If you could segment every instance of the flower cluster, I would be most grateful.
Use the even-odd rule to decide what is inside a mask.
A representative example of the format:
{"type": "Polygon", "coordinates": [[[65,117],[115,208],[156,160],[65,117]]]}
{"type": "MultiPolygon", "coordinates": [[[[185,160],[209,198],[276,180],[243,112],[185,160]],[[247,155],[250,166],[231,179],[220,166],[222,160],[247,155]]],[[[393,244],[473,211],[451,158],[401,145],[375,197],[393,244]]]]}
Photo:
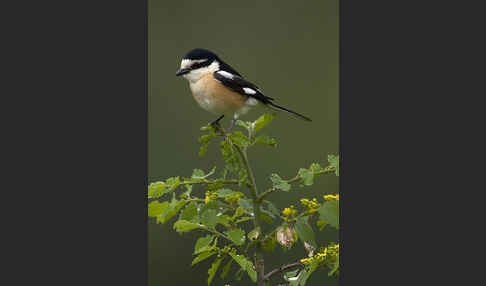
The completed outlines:
{"type": "Polygon", "coordinates": [[[205,196],[205,201],[204,199],[205,204],[209,203],[212,199],[213,200],[217,199],[218,196],[216,192],[212,191],[206,191],[205,196]]]}
{"type": "Polygon", "coordinates": [[[290,207],[286,208],[282,211],[283,216],[284,216],[283,220],[286,221],[287,221],[295,216],[297,212],[292,204],[290,207]]]}
{"type": "Polygon", "coordinates": [[[301,259],[300,262],[307,266],[314,263],[321,264],[322,264],[326,263],[330,261],[334,261],[339,254],[339,244],[332,244],[325,248],[322,248],[320,252],[317,253],[313,256],[308,258],[301,259]]]}
{"type": "Polygon", "coordinates": [[[303,205],[307,208],[307,214],[311,214],[318,211],[320,204],[318,203],[316,198],[314,198],[311,200],[304,198],[300,200],[303,205]]]}
{"type": "Polygon", "coordinates": [[[335,194],[337,195],[325,195],[324,198],[326,200],[335,200],[339,201],[339,194],[335,194]]]}

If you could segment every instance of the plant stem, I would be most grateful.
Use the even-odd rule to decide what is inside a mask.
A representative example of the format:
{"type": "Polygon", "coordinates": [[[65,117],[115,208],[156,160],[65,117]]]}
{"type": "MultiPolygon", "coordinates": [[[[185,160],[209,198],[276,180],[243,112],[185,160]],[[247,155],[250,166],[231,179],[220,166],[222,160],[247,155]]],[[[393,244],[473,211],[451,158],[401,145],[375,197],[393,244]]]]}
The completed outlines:
{"type": "Polygon", "coordinates": [[[270,280],[270,277],[274,275],[285,271],[293,268],[304,267],[304,265],[300,262],[295,262],[297,263],[286,264],[288,265],[283,265],[271,271],[264,276],[264,280],[266,281],[270,280]]]}
{"type": "MultiPolygon", "coordinates": [[[[241,157],[248,176],[250,180],[249,186],[252,196],[253,200],[254,220],[254,224],[255,228],[261,227],[260,220],[261,222],[261,215],[260,208],[261,202],[258,198],[258,191],[254,175],[248,161],[247,151],[246,148],[242,149],[238,146],[234,145],[237,151],[241,157]]],[[[255,264],[257,275],[257,286],[265,286],[264,271],[264,261],[263,250],[261,240],[257,241],[256,250],[255,257],[256,255],[255,264]]]]}

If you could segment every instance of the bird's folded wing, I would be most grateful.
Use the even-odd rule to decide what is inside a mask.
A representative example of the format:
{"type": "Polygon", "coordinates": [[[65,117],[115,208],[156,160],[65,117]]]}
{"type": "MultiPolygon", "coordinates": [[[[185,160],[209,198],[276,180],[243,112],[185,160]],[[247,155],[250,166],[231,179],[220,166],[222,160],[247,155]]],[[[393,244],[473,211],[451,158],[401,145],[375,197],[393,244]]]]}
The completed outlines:
{"type": "Polygon", "coordinates": [[[254,98],[265,104],[269,103],[273,98],[264,95],[258,87],[250,82],[247,81],[241,77],[237,75],[224,71],[220,70],[213,73],[214,78],[221,82],[224,86],[240,94],[254,98]]]}

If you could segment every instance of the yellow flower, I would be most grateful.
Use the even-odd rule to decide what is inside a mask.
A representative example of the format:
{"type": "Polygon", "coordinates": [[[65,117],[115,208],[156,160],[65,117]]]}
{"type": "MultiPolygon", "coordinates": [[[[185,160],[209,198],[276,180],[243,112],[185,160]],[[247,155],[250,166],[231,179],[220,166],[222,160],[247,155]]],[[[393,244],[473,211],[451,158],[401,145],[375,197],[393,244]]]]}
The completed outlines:
{"type": "Polygon", "coordinates": [[[282,212],[282,214],[286,217],[291,217],[296,216],[294,215],[298,212],[294,209],[294,207],[292,204],[289,208],[285,208],[282,212]]]}
{"type": "Polygon", "coordinates": [[[337,195],[325,195],[324,198],[326,200],[334,200],[332,199],[339,201],[339,194],[335,194],[337,195]]]}

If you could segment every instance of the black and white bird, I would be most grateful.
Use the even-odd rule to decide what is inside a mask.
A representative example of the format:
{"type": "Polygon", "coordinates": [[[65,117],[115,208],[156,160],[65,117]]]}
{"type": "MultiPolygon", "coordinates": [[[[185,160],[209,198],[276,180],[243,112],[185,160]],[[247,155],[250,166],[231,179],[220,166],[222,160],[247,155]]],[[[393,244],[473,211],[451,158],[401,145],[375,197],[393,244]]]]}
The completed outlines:
{"type": "Polygon", "coordinates": [[[232,120],[229,129],[230,131],[237,119],[251,108],[260,104],[275,110],[281,110],[289,113],[299,118],[307,121],[311,121],[311,119],[296,112],[275,104],[273,98],[264,95],[262,91],[255,85],[243,78],[237,71],[220,59],[217,55],[210,51],[203,49],[194,49],[185,55],[181,62],[180,69],[176,72],[176,76],[182,76],[188,80],[193,97],[202,108],[214,114],[221,116],[212,123],[217,123],[226,115],[232,115],[232,120]]]}

